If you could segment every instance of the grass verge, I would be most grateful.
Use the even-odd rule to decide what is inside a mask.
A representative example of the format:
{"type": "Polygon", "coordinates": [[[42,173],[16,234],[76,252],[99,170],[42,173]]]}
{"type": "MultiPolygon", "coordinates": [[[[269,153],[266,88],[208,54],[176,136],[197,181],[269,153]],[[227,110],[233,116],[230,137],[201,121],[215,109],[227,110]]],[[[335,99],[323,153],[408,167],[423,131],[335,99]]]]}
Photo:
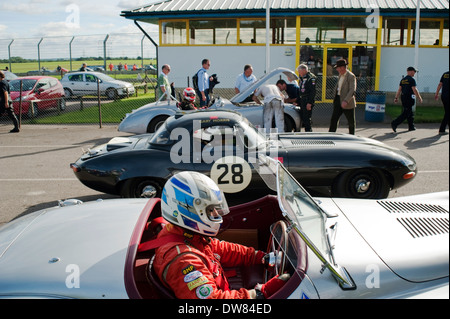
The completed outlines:
{"type": "MultiPolygon", "coordinates": [[[[102,123],[120,123],[121,119],[125,116],[125,114],[146,104],[154,102],[154,93],[147,93],[147,94],[129,98],[101,104],[101,115],[102,123]]],[[[33,119],[24,121],[25,124],[88,124],[99,123],[99,109],[97,105],[89,107],[85,107],[84,109],[70,112],[62,112],[58,115],[49,116],[40,118],[40,117],[33,119]]]]}
{"type": "MultiPolygon", "coordinates": [[[[415,123],[440,123],[444,115],[444,110],[442,106],[417,106],[415,116],[415,123]]],[[[402,111],[402,106],[398,105],[388,104],[385,109],[386,115],[393,119],[394,119],[400,115],[402,111]]]]}

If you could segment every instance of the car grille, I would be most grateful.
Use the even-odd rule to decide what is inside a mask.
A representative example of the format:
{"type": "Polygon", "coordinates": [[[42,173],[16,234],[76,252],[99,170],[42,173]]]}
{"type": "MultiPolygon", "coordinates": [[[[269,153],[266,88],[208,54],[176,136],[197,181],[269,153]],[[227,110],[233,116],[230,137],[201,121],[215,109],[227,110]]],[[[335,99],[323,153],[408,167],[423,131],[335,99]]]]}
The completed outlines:
{"type": "Polygon", "coordinates": [[[449,211],[439,205],[411,203],[387,201],[376,201],[390,213],[402,215],[396,218],[399,223],[404,227],[413,238],[419,238],[444,234],[449,234],[449,211]],[[427,217],[419,216],[421,214],[426,214],[427,217]]]}
{"type": "Polygon", "coordinates": [[[320,140],[306,140],[296,139],[292,139],[290,143],[294,146],[307,146],[305,147],[312,146],[333,146],[336,144],[332,141],[320,140]]]}

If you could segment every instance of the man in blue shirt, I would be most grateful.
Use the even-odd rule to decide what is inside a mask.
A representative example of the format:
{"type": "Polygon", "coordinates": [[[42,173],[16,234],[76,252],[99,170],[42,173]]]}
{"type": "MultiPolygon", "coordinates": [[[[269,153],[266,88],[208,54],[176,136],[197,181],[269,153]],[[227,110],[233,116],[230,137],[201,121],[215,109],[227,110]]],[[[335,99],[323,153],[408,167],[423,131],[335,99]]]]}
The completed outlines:
{"type": "Polygon", "coordinates": [[[197,74],[198,76],[198,93],[200,100],[200,107],[204,107],[209,105],[210,100],[209,93],[209,88],[210,90],[209,84],[210,80],[212,80],[210,76],[208,75],[207,71],[210,67],[210,60],[205,58],[202,62],[202,69],[199,70],[197,74]]]}

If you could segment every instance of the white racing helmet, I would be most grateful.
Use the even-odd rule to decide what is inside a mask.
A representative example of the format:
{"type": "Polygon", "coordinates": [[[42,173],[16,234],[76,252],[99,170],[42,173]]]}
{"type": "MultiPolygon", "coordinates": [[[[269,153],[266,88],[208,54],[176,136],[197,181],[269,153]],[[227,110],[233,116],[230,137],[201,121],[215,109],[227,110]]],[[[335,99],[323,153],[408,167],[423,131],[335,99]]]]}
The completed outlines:
{"type": "Polygon", "coordinates": [[[179,226],[185,229],[207,236],[216,236],[223,221],[222,216],[228,214],[229,209],[223,193],[214,182],[209,177],[197,172],[182,172],[176,174],[167,181],[162,192],[161,203],[162,217],[171,223],[179,226]]]}

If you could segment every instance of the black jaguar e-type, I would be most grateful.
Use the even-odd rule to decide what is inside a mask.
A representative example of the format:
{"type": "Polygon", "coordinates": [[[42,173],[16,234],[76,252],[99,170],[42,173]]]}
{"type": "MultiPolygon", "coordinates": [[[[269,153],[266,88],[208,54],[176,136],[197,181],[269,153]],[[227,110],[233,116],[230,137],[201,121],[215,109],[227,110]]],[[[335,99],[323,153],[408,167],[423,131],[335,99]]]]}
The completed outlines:
{"type": "Polygon", "coordinates": [[[189,170],[203,173],[209,176],[227,193],[233,193],[244,199],[246,191],[256,191],[267,188],[252,164],[260,153],[281,161],[294,177],[310,190],[326,189],[332,197],[342,197],[375,199],[386,198],[391,190],[401,187],[411,181],[416,174],[417,168],[414,159],[406,153],[375,140],[346,134],[326,133],[288,133],[274,134],[267,136],[254,127],[246,118],[235,112],[205,110],[191,113],[178,113],[170,118],[153,134],[149,134],[114,138],[107,143],[90,149],[75,162],[71,166],[77,177],[83,184],[97,191],[129,197],[159,197],[166,180],[177,172],[189,170]]]}

